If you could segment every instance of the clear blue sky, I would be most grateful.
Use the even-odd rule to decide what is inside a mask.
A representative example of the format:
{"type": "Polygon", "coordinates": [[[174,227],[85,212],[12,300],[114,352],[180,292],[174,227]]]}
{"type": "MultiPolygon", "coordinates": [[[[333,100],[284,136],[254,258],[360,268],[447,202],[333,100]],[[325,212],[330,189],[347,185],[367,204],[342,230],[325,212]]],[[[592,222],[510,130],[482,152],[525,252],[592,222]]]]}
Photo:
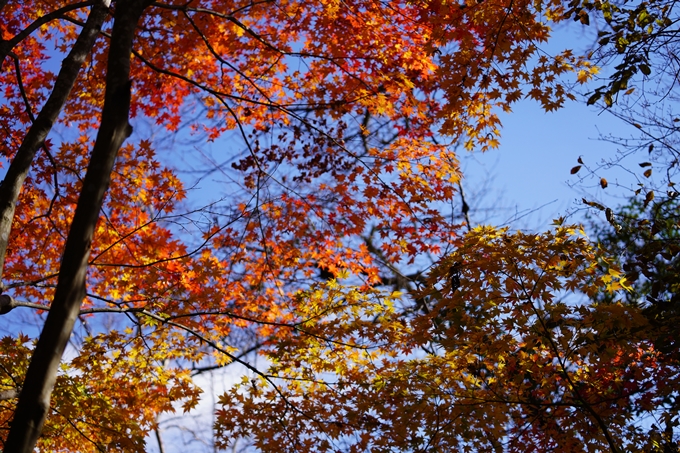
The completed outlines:
{"type": "MultiPolygon", "coordinates": [[[[609,114],[577,102],[570,102],[560,111],[545,113],[537,103],[532,101],[521,101],[511,114],[502,116],[503,127],[500,148],[484,153],[474,152],[460,155],[465,178],[463,182],[467,200],[472,209],[481,208],[486,210],[472,213],[471,222],[509,224],[514,227],[545,228],[554,217],[572,212],[584,206],[580,202],[586,188],[588,195],[610,199],[607,195],[616,193],[617,189],[612,185],[604,192],[599,188],[598,179],[589,178],[579,181],[587,172],[584,168],[575,175],[570,175],[570,169],[578,164],[577,160],[580,156],[585,164],[593,168],[606,159],[616,158],[617,147],[613,144],[602,140],[600,136],[609,134],[624,135],[629,134],[629,128],[609,114]]],[[[610,171],[607,179],[614,177],[610,171]]],[[[576,215],[572,218],[577,221],[580,216],[576,215]]]]}
{"type": "MultiPolygon", "coordinates": [[[[580,156],[588,168],[596,170],[607,160],[616,160],[619,147],[602,139],[607,136],[628,137],[635,133],[631,127],[595,106],[587,106],[580,100],[567,102],[561,110],[545,113],[536,101],[523,100],[514,105],[512,113],[500,115],[503,125],[499,148],[486,153],[461,153],[460,158],[465,178],[463,182],[467,200],[472,210],[479,209],[471,214],[472,223],[486,223],[538,230],[545,230],[555,217],[568,215],[569,221],[582,222],[587,208],[580,202],[582,197],[601,202],[613,208],[625,202],[623,198],[631,193],[620,186],[631,187],[636,183],[630,175],[616,168],[608,170],[600,169],[597,176],[589,175],[585,166],[575,175],[569,174],[580,156]],[[605,191],[599,187],[599,177],[605,177],[610,184],[605,191]]],[[[588,27],[570,21],[559,26],[549,43],[540,46],[543,52],[553,56],[568,47],[578,54],[584,52],[596,41],[597,30],[595,24],[588,27]]],[[[585,93],[604,83],[601,79],[579,88],[585,93]]],[[[626,165],[633,166],[645,156],[636,156],[625,161],[626,165]]]]}

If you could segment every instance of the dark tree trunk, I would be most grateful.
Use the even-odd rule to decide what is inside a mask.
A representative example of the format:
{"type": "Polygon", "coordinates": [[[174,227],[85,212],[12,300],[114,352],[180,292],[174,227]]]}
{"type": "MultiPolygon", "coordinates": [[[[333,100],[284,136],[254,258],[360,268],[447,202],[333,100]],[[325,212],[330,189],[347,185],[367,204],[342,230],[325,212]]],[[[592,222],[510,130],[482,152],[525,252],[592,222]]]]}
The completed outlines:
{"type": "Polygon", "coordinates": [[[111,173],[118,150],[133,130],[128,122],[130,101],[130,59],[137,23],[145,8],[151,4],[152,0],[118,0],[116,4],[116,10],[107,66],[105,101],[100,126],[62,257],[56,291],[46,322],[31,360],[5,446],[5,453],[32,453],[50,408],[50,396],[56,379],[58,367],[85,295],[85,282],[92,238],[104,197],[109,185],[111,173]]]}
{"type": "Polygon", "coordinates": [[[17,200],[22,186],[37,152],[44,144],[46,138],[64,106],[76,81],[79,72],[87,56],[90,52],[108,14],[108,8],[103,0],[99,0],[92,8],[86,23],[69,54],[63,61],[52,91],[47,101],[30,128],[11,163],[4,180],[0,185],[0,281],[2,276],[5,258],[17,200]]]}

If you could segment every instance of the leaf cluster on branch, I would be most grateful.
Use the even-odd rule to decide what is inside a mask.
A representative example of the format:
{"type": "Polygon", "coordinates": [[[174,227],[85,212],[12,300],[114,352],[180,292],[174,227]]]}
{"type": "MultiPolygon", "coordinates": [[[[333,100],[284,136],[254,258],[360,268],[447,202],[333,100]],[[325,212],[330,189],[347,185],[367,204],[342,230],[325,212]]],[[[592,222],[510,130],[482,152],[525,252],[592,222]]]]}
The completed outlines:
{"type": "Polygon", "coordinates": [[[468,232],[447,207],[462,190],[455,146],[483,150],[499,146],[500,114],[522,98],[536,99],[549,112],[576,98],[567,76],[583,84],[599,71],[587,59],[568,50],[550,57],[539,49],[550,37],[550,24],[583,12],[556,0],[415,1],[335,0],[202,0],[32,1],[0,0],[0,154],[7,172],[0,186],[0,312],[19,326],[0,340],[0,438],[5,452],[56,451],[141,451],[164,413],[195,410],[201,392],[191,374],[239,363],[249,375],[220,398],[215,427],[218,446],[253,446],[264,451],[357,451],[470,449],[500,451],[653,449],[665,433],[641,432],[635,417],[653,414],[659,399],[672,398],[676,375],[644,333],[650,318],[615,300],[595,305],[571,300],[572,293],[591,298],[631,288],[614,262],[568,226],[538,235],[470,227],[469,206],[462,202],[468,232]],[[20,322],[26,310],[35,311],[42,333],[29,337],[20,322]],[[191,171],[201,173],[196,187],[186,181],[191,171]],[[214,198],[196,196],[203,183],[214,198]],[[255,350],[268,360],[263,366],[252,358],[255,350]]]}

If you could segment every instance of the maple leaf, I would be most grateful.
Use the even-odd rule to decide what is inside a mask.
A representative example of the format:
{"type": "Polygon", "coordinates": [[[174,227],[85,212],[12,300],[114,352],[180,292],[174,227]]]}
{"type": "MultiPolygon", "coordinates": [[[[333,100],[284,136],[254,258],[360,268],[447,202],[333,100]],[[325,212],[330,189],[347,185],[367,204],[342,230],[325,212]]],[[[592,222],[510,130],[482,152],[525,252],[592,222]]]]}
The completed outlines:
{"type": "MultiPolygon", "coordinates": [[[[461,176],[454,152],[434,138],[437,132],[481,150],[500,146],[500,111],[529,95],[549,111],[561,107],[568,93],[560,77],[574,71],[579,81],[596,72],[585,60],[566,51],[551,58],[539,53],[536,43],[547,40],[550,29],[543,17],[564,18],[561,3],[405,1],[386,3],[363,0],[304,2],[153,2],[149,0],[98,2],[0,2],[3,62],[0,140],[14,145],[3,150],[9,164],[0,192],[0,274],[17,307],[48,313],[34,351],[19,334],[6,342],[12,357],[1,378],[3,386],[23,393],[2,408],[6,450],[90,451],[139,451],[160,413],[196,407],[199,391],[191,382],[190,371],[239,363],[255,375],[223,399],[216,430],[245,438],[256,422],[263,445],[310,451],[309,414],[326,424],[325,450],[355,434],[360,449],[424,449],[435,431],[421,431],[385,411],[396,406],[436,427],[435,411],[421,412],[435,389],[453,381],[464,384],[441,400],[444,419],[490,420],[501,412],[467,403],[503,382],[499,356],[518,355],[514,365],[545,381],[544,389],[528,377],[507,389],[544,403],[565,392],[552,363],[560,357],[535,331],[548,335],[545,323],[574,324],[554,294],[565,286],[597,291],[599,282],[585,264],[570,278],[569,260],[555,260],[548,242],[567,252],[593,253],[563,231],[538,237],[484,229],[475,230],[460,243],[460,227],[442,210],[455,196],[461,176]],[[399,267],[455,246],[462,246],[461,273],[446,278],[445,288],[420,296],[425,272],[402,272],[399,267]],[[247,361],[247,350],[267,354],[276,373],[267,374],[247,361]],[[488,358],[456,345],[456,334],[477,345],[492,337],[488,358]],[[288,433],[264,423],[272,412],[291,415],[288,433]],[[417,359],[429,343],[446,352],[427,361],[417,359]],[[525,336],[533,351],[525,352],[505,329],[525,336]],[[384,434],[389,427],[411,443],[396,445],[384,434]],[[340,375],[340,392],[317,376],[340,375]],[[57,370],[70,337],[74,356],[57,370]],[[203,171],[199,161],[210,166],[195,185],[186,179],[203,171]],[[320,283],[318,269],[327,269],[335,277],[320,283]],[[530,313],[526,301],[541,301],[545,306],[530,313]],[[293,378],[280,386],[271,381],[276,374],[293,378]],[[289,400],[301,403],[299,411],[287,411],[289,400]],[[256,411],[250,421],[234,414],[256,411]],[[299,443],[279,443],[284,434],[299,443]],[[275,412],[258,411],[262,402],[275,412]],[[64,56],[61,66],[49,61],[64,56]]],[[[462,441],[480,426],[455,426],[437,449],[486,448],[491,440],[462,441]]],[[[519,408],[489,426],[487,439],[502,438],[528,414],[519,408]]],[[[611,274],[610,289],[625,281],[611,274]]]]}

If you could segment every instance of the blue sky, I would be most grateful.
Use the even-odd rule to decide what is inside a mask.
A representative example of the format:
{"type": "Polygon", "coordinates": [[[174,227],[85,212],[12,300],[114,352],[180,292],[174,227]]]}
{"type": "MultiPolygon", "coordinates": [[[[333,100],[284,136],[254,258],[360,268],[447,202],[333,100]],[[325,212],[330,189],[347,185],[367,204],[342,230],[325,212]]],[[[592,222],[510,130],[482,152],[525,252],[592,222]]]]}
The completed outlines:
{"type": "MultiPolygon", "coordinates": [[[[595,107],[587,107],[581,102],[568,102],[563,109],[549,113],[544,112],[536,101],[525,100],[516,104],[512,113],[502,115],[503,128],[500,148],[485,153],[460,151],[461,166],[464,173],[463,185],[471,208],[472,223],[489,223],[539,231],[548,229],[553,218],[571,213],[570,220],[575,222],[582,221],[586,210],[580,200],[583,196],[616,206],[620,201],[608,194],[623,193],[612,182],[626,175],[607,172],[606,176],[612,183],[604,192],[599,187],[599,177],[588,177],[585,168],[576,175],[570,175],[570,169],[576,165],[579,157],[591,168],[596,168],[602,160],[616,158],[617,146],[602,140],[601,136],[609,134],[624,136],[631,133],[623,123],[595,107]]],[[[210,427],[211,420],[209,391],[205,403],[197,413],[204,411],[204,418],[197,417],[178,422],[186,431],[163,428],[167,451],[174,452],[173,443],[181,444],[182,451],[210,451],[209,447],[196,441],[185,443],[193,430],[201,431],[210,427]]],[[[221,370],[221,375],[206,383],[206,390],[214,383],[221,387],[233,379],[234,369],[221,370]]],[[[214,181],[223,180],[224,176],[216,172],[199,185],[206,191],[214,181]]],[[[154,441],[149,440],[149,452],[157,451],[154,441]]],[[[563,49],[566,45],[562,35],[562,43],[555,46],[563,49]]],[[[623,185],[630,185],[632,181],[622,180],[623,185]]]]}
{"type": "MultiPolygon", "coordinates": [[[[604,192],[598,187],[597,178],[578,180],[587,173],[583,170],[577,175],[570,175],[570,169],[576,165],[580,156],[587,165],[595,166],[604,159],[616,157],[617,147],[600,139],[601,134],[625,135],[629,132],[624,124],[596,108],[586,106],[580,102],[569,102],[560,111],[545,113],[537,102],[526,100],[516,104],[512,113],[500,116],[503,123],[501,144],[498,149],[484,153],[459,151],[464,176],[463,185],[465,189],[473,223],[510,224],[513,228],[546,229],[553,218],[573,212],[572,221],[582,220],[585,210],[578,201],[587,191],[589,199],[612,200],[606,193],[617,193],[614,184],[604,192]]],[[[575,27],[570,27],[570,31],[562,31],[550,48],[557,49],[582,45],[589,41],[588,36],[574,34],[575,27]]],[[[39,325],[41,321],[33,311],[23,310],[24,322],[28,325],[39,325]]],[[[614,173],[606,176],[611,182],[626,175],[614,173]]],[[[215,179],[224,182],[224,175],[217,174],[205,179],[215,179]]],[[[229,381],[225,378],[216,378],[220,386],[229,381]]],[[[203,451],[203,445],[196,444],[196,451],[203,451]]],[[[153,441],[149,441],[149,451],[154,451],[153,441]]],[[[172,443],[172,435],[168,435],[166,442],[172,443]]],[[[624,186],[631,183],[622,179],[624,186]]],[[[169,446],[168,451],[178,451],[169,446]]],[[[4,326],[3,335],[9,330],[4,326]]],[[[213,383],[206,381],[206,388],[213,383]]],[[[202,189],[209,192],[209,186],[202,189]]],[[[182,451],[188,451],[184,445],[182,451]]]]}
{"type": "MultiPolygon", "coordinates": [[[[470,153],[461,152],[459,156],[464,176],[464,188],[470,209],[481,208],[481,212],[471,212],[471,223],[491,223],[497,225],[509,225],[518,229],[545,230],[554,218],[565,215],[571,222],[582,222],[587,209],[580,201],[582,197],[602,203],[613,208],[624,203],[631,192],[624,187],[633,187],[636,182],[631,175],[616,168],[605,170],[606,162],[620,159],[619,146],[602,139],[607,136],[626,137],[633,135],[636,131],[597,106],[586,106],[584,100],[567,101],[563,108],[552,112],[545,112],[537,101],[522,100],[515,104],[511,113],[501,113],[502,128],[499,148],[485,153],[474,152],[470,153]],[[580,156],[585,165],[576,175],[569,174],[580,156]],[[609,187],[603,191],[599,185],[600,176],[609,180],[609,187]],[[597,170],[597,175],[589,174],[587,168],[597,170]]],[[[568,48],[579,54],[585,53],[596,40],[597,28],[595,24],[587,27],[571,21],[560,24],[549,42],[539,46],[543,53],[554,55],[568,48]]],[[[605,83],[607,68],[603,68],[602,79],[577,88],[584,94],[605,83]]],[[[633,166],[645,156],[634,156],[624,161],[629,166],[633,166]]]]}
{"type": "MultiPolygon", "coordinates": [[[[560,111],[545,113],[536,102],[526,100],[517,104],[511,113],[501,117],[503,124],[500,148],[484,153],[475,152],[460,155],[464,177],[464,186],[469,204],[473,210],[479,205],[490,210],[472,215],[471,222],[510,224],[515,227],[545,228],[553,218],[573,212],[584,207],[578,201],[584,196],[583,189],[593,186],[593,180],[578,181],[587,172],[583,169],[576,175],[570,175],[570,169],[578,164],[577,160],[580,156],[586,165],[594,166],[606,159],[615,157],[617,150],[616,146],[601,139],[601,135],[627,133],[625,124],[606,113],[577,102],[570,102],[560,111]],[[501,209],[494,213],[494,203],[498,203],[501,209]],[[479,199],[478,205],[475,200],[475,194],[479,199]]],[[[598,194],[601,190],[593,187],[589,194],[598,194]]],[[[608,188],[608,193],[615,192],[614,188],[608,188]]],[[[573,217],[575,221],[580,218],[578,214],[573,217]]]]}

